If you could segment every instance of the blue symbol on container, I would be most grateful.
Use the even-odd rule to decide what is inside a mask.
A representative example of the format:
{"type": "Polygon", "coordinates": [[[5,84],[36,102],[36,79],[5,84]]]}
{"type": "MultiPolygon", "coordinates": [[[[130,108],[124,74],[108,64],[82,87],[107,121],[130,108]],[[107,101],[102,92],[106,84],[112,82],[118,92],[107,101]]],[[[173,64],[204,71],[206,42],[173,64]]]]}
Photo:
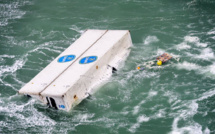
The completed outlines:
{"type": "Polygon", "coordinates": [[[63,108],[64,110],[65,106],[63,105],[59,105],[59,108],[63,108]]]}
{"type": "Polygon", "coordinates": [[[60,57],[58,60],[58,62],[62,63],[71,61],[75,59],[75,55],[67,55],[60,57]]]}
{"type": "Polygon", "coordinates": [[[85,57],[81,59],[79,63],[82,64],[86,64],[91,63],[97,60],[97,56],[87,56],[89,57],[85,57]]]}

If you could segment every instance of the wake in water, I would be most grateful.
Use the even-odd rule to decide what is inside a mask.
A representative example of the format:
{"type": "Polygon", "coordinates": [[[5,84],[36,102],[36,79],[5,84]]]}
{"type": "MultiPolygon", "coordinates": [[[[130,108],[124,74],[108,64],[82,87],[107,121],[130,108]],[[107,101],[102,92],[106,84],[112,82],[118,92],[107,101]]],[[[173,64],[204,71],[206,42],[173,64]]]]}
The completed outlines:
{"type": "Polygon", "coordinates": [[[26,12],[19,9],[21,7],[25,5],[29,5],[33,3],[29,1],[14,0],[16,1],[9,2],[11,3],[0,1],[0,27],[5,26],[6,26],[13,21],[17,19],[19,19],[23,17],[26,13],[26,12]]]}

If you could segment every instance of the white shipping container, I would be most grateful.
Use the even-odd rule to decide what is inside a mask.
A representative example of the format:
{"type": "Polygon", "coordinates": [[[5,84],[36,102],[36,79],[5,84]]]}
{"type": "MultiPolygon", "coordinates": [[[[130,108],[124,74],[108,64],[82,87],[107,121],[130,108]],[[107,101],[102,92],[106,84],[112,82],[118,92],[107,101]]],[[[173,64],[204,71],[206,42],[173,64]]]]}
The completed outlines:
{"type": "Polygon", "coordinates": [[[39,97],[40,92],[41,92],[47,88],[59,75],[75,62],[78,58],[80,56],[90,47],[104,35],[107,30],[87,30],[84,34],[69,47],[63,52],[47,66],[39,73],[29,82],[23,87],[19,90],[20,95],[21,94],[32,95],[30,96],[35,97],[42,100],[42,99],[43,98],[39,97]]]}
{"type": "MultiPolygon", "coordinates": [[[[106,30],[108,31],[100,30],[100,36],[96,40],[92,41],[93,45],[85,47],[85,50],[75,48],[71,49],[72,55],[75,52],[79,54],[73,61],[67,61],[71,63],[53,79],[50,82],[45,88],[41,89],[37,92],[40,96],[41,100],[45,103],[57,109],[60,109],[68,111],[81,102],[85,98],[86,98],[93,88],[109,78],[114,71],[116,71],[119,64],[120,63],[125,60],[130,51],[129,47],[133,44],[132,43],[129,31],[125,30],[106,30]]],[[[36,95],[29,91],[35,85],[30,83],[28,88],[22,88],[20,93],[24,93],[30,95],[36,95]]],[[[56,67],[61,64],[67,64],[67,62],[55,62],[56,67]]],[[[92,35],[94,30],[88,30],[84,35],[85,35],[90,31],[92,35]]],[[[88,42],[92,37],[89,36],[84,43],[88,42]]],[[[55,71],[55,67],[54,69],[47,66],[46,68],[49,68],[55,71]]],[[[54,60],[59,60],[60,56],[59,56],[54,60]]],[[[95,33],[98,33],[98,30],[95,30],[95,33]]],[[[80,47],[85,45],[79,44],[80,47]]],[[[41,75],[47,75],[46,73],[41,75]]],[[[37,75],[35,78],[40,76],[37,75]]],[[[63,61],[66,59],[61,59],[63,61]]],[[[37,78],[38,80],[41,78],[37,78]]],[[[81,39],[83,35],[80,38],[81,39]]]]}

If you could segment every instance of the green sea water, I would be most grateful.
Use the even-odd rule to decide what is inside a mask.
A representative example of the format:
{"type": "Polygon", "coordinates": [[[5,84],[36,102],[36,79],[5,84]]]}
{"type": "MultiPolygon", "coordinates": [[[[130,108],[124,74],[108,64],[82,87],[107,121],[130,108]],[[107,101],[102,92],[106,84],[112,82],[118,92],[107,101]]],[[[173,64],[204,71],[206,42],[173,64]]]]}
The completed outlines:
{"type": "Polygon", "coordinates": [[[17,133],[21,134],[30,133],[47,133],[104,134],[215,134],[215,53],[215,0],[209,0],[93,0],[0,0],[0,133],[17,133]],[[133,43],[130,54],[121,68],[107,82],[88,98],[69,112],[58,111],[51,109],[34,99],[30,99],[17,93],[18,90],[28,82],[54,59],[77,39],[79,38],[86,29],[105,29],[130,30],[133,43]],[[147,69],[140,71],[135,68],[139,65],[154,59],[164,52],[180,57],[180,61],[157,69],[147,69]]]}

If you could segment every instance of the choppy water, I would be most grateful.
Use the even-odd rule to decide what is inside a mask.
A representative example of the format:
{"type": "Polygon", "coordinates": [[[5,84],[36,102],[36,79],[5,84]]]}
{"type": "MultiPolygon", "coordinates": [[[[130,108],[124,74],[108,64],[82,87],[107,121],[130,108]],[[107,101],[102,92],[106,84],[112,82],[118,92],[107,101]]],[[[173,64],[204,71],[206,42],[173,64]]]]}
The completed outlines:
{"type": "Polygon", "coordinates": [[[127,133],[154,134],[204,134],[215,133],[215,19],[215,0],[174,0],[105,0],[107,1],[95,0],[90,1],[84,0],[49,0],[45,1],[41,0],[0,0],[0,133],[77,133],[81,134],[86,133],[99,133],[123,134],[127,133]],[[38,101],[18,95],[17,91],[79,37],[85,29],[126,29],[130,30],[133,42],[133,46],[130,54],[123,67],[119,70],[118,74],[113,76],[110,80],[95,93],[80,104],[72,111],[68,113],[49,109],[38,101]],[[137,65],[151,60],[164,52],[181,57],[180,62],[163,67],[159,69],[147,69],[143,71],[139,71],[135,69],[137,65]]]}

